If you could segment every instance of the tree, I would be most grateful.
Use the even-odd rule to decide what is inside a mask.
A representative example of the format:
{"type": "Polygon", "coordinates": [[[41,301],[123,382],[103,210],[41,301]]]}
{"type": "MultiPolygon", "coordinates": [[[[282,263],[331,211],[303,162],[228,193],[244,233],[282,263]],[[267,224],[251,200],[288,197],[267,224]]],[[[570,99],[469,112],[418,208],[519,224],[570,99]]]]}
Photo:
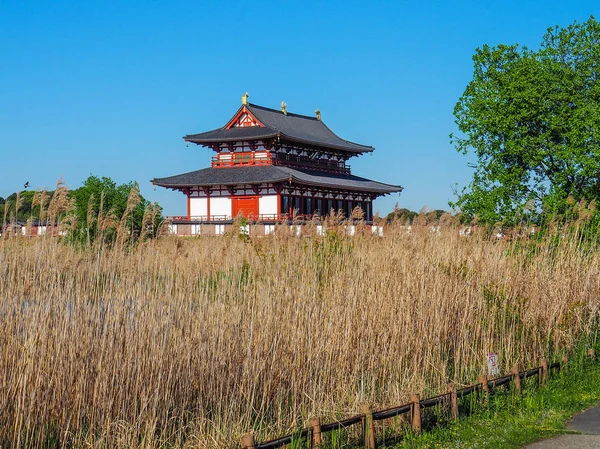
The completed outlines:
{"type": "Polygon", "coordinates": [[[386,220],[390,221],[393,220],[398,220],[403,223],[411,224],[413,220],[418,214],[418,213],[410,210],[406,208],[400,208],[397,202],[393,211],[386,216],[386,220]]]}
{"type": "Polygon", "coordinates": [[[74,202],[75,231],[73,235],[75,239],[80,240],[93,241],[97,238],[107,241],[113,241],[121,236],[135,237],[142,235],[156,234],[160,222],[162,209],[156,204],[151,204],[140,195],[138,184],[134,182],[118,185],[110,178],[91,176],[83,182],[82,187],[72,191],[71,196],[74,202]],[[148,214],[149,209],[153,214],[148,214]],[[150,233],[148,228],[152,228],[150,233]]]}
{"type": "Polygon", "coordinates": [[[472,151],[476,157],[473,177],[469,186],[458,193],[458,199],[450,205],[472,217],[477,216],[480,222],[519,223],[525,214],[536,215],[564,214],[569,202],[599,200],[600,194],[600,24],[592,16],[585,23],[574,23],[566,28],[550,28],[544,36],[540,48],[536,51],[517,45],[484,46],[475,51],[473,77],[455,107],[454,112],[460,135],[450,137],[458,152],[466,154],[472,151]]]}

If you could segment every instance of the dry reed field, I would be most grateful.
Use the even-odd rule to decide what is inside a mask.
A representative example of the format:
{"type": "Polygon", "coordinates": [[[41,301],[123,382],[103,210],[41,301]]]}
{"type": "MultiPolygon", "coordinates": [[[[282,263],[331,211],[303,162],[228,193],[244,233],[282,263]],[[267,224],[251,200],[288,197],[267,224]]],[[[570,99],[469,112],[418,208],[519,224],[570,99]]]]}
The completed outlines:
{"type": "Polygon", "coordinates": [[[410,234],[398,224],[386,227],[384,238],[365,234],[349,237],[333,232],[326,236],[293,237],[286,227],[264,238],[242,239],[236,236],[193,238],[164,237],[136,244],[76,246],[54,237],[0,239],[0,447],[5,448],[56,447],[139,448],[170,447],[236,447],[241,435],[254,428],[258,440],[275,437],[303,425],[312,414],[326,420],[357,414],[367,402],[378,408],[405,403],[411,391],[426,395],[444,391],[448,381],[471,382],[485,370],[486,352],[499,352],[502,372],[507,372],[514,364],[536,366],[541,356],[552,358],[570,349],[596,329],[600,300],[600,253],[582,249],[576,233],[559,241],[549,238],[539,242],[500,242],[477,235],[464,239],[451,226],[433,234],[425,226],[414,226],[410,234]]]}

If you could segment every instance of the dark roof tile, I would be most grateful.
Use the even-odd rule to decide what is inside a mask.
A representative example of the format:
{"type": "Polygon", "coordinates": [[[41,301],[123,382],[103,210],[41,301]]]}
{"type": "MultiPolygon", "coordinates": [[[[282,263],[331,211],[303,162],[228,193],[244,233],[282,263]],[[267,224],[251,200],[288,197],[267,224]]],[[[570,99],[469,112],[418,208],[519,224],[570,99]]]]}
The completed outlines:
{"type": "Polygon", "coordinates": [[[249,139],[264,139],[279,136],[283,140],[328,148],[357,154],[374,151],[373,147],[359,144],[344,140],[331,131],[323,122],[313,117],[290,113],[284,114],[280,111],[248,103],[247,108],[265,127],[239,127],[228,129],[220,128],[198,134],[186,135],[183,139],[194,143],[206,145],[221,142],[231,142],[249,139]]]}
{"type": "Polygon", "coordinates": [[[320,186],[385,194],[402,191],[402,187],[378,182],[352,175],[330,173],[311,170],[302,170],[276,166],[247,166],[243,167],[217,168],[208,168],[196,171],[164,178],[155,178],[150,182],[163,187],[179,189],[184,187],[199,186],[228,185],[254,184],[280,182],[290,179],[300,184],[320,186]]]}
{"type": "Polygon", "coordinates": [[[195,143],[234,142],[249,139],[257,139],[277,137],[278,133],[276,130],[264,127],[240,127],[228,129],[220,128],[202,133],[190,135],[186,135],[183,139],[195,143]]]}
{"type": "Polygon", "coordinates": [[[358,144],[342,139],[330,130],[322,121],[312,117],[291,113],[284,114],[280,111],[252,104],[248,104],[248,108],[251,113],[255,115],[258,120],[267,126],[277,130],[284,136],[293,141],[298,141],[311,144],[317,144],[328,147],[357,153],[370,152],[374,150],[373,147],[358,144]]]}

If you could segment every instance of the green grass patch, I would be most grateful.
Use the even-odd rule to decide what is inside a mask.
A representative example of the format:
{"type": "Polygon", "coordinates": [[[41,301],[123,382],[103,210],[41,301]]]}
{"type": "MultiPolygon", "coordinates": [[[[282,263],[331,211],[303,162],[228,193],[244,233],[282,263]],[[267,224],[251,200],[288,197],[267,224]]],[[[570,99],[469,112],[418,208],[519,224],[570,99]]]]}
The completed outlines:
{"type": "MultiPolygon", "coordinates": [[[[397,422],[397,418],[376,424],[377,447],[393,449],[418,448],[471,449],[517,449],[541,439],[571,432],[565,428],[565,423],[574,415],[597,403],[600,399],[600,361],[586,359],[583,349],[576,358],[570,361],[567,368],[561,371],[551,370],[548,384],[544,389],[538,386],[537,376],[522,380],[522,394],[515,394],[510,383],[492,391],[486,405],[482,395],[470,395],[460,400],[460,419],[455,421],[449,420],[447,411],[440,408],[426,409],[423,414],[424,430],[419,436],[412,433],[407,421],[397,422]]],[[[337,432],[333,439],[331,434],[325,434],[324,449],[357,449],[362,447],[360,440],[360,430],[354,427],[350,433],[346,430],[337,432]]],[[[308,447],[307,443],[298,443],[295,447],[308,447]]]]}
{"type": "Polygon", "coordinates": [[[570,368],[559,373],[553,371],[547,388],[538,388],[536,379],[530,378],[525,381],[523,392],[520,396],[509,390],[493,392],[487,405],[481,403],[478,411],[474,404],[467,404],[468,408],[472,408],[474,412],[457,420],[416,435],[407,434],[396,443],[388,444],[388,447],[399,448],[490,448],[520,448],[524,445],[545,438],[569,432],[565,427],[565,423],[575,414],[597,403],[600,398],[600,363],[581,360],[570,363],[570,368]]]}

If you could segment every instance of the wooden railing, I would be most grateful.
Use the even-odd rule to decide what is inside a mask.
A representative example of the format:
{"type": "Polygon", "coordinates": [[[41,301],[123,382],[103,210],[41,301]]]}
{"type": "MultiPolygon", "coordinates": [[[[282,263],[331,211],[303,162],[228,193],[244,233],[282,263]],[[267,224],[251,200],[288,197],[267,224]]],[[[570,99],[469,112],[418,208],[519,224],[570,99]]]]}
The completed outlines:
{"type": "MultiPolygon", "coordinates": [[[[521,380],[531,377],[537,376],[540,387],[548,383],[550,369],[560,370],[568,363],[565,355],[561,361],[550,364],[543,358],[540,362],[540,366],[520,372],[515,366],[511,373],[492,379],[482,376],[478,377],[478,383],[457,390],[455,383],[449,383],[447,392],[422,400],[418,394],[412,394],[409,403],[378,411],[373,411],[371,406],[364,406],[362,413],[340,421],[336,421],[326,424],[321,424],[319,417],[314,417],[309,420],[309,426],[293,434],[260,443],[255,442],[252,432],[242,436],[241,449],[272,449],[281,447],[300,440],[308,440],[311,448],[316,448],[323,444],[323,434],[333,431],[347,428],[360,423],[362,427],[363,444],[365,448],[372,449],[376,448],[376,435],[374,425],[374,421],[384,420],[408,413],[410,423],[414,432],[418,433],[422,431],[421,410],[441,405],[448,407],[452,419],[459,419],[459,399],[477,392],[482,393],[487,402],[491,391],[500,386],[513,383],[514,391],[520,395],[521,389],[521,380]]],[[[590,349],[587,354],[590,358],[595,359],[595,349],[590,349]]]]}
{"type": "MultiPolygon", "coordinates": [[[[244,217],[251,222],[287,222],[291,220],[299,222],[309,222],[315,220],[321,220],[326,217],[319,215],[301,214],[292,215],[285,213],[279,214],[261,214],[244,217]]],[[[199,215],[190,217],[184,216],[167,216],[166,219],[170,221],[184,222],[181,224],[194,224],[219,221],[231,221],[237,218],[230,215],[199,215]]]]}
{"type": "Polygon", "coordinates": [[[225,153],[211,158],[211,166],[214,168],[218,168],[238,166],[257,166],[272,165],[272,156],[270,152],[246,152],[242,153],[225,153]]]}
{"type": "Polygon", "coordinates": [[[278,153],[273,160],[273,165],[277,165],[304,168],[311,168],[317,170],[346,174],[350,174],[351,172],[350,166],[341,161],[337,161],[324,159],[312,159],[308,157],[295,155],[278,153]]]}
{"type": "Polygon", "coordinates": [[[323,158],[312,159],[306,156],[301,156],[290,154],[277,153],[274,157],[271,152],[263,151],[258,152],[222,153],[216,156],[211,158],[211,167],[216,168],[243,166],[254,166],[275,165],[288,166],[302,168],[309,168],[317,170],[347,174],[351,173],[350,166],[341,161],[322,159],[323,158]]]}
{"type": "MultiPolygon", "coordinates": [[[[200,215],[198,216],[193,216],[189,217],[185,216],[168,216],[166,220],[180,222],[180,224],[194,224],[221,221],[231,221],[237,218],[230,215],[200,215]]],[[[244,217],[251,222],[277,222],[288,221],[288,214],[260,214],[258,215],[254,215],[250,217],[244,217]]]]}

